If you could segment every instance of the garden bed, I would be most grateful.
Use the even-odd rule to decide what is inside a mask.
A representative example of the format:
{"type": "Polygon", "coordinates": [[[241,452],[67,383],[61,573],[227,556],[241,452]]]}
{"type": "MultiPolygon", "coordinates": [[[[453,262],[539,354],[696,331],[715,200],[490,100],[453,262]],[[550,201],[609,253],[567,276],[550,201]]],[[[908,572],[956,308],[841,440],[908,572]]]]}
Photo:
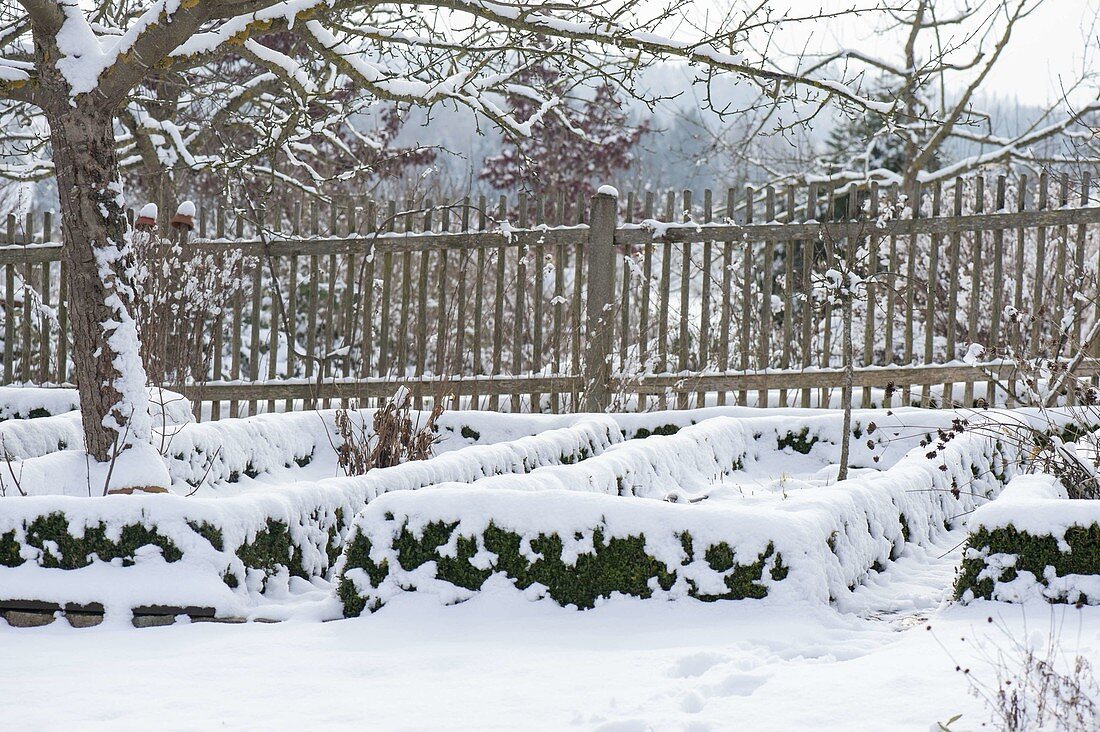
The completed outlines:
{"type": "Polygon", "coordinates": [[[979,508],[970,520],[970,535],[956,587],[956,596],[963,601],[978,599],[1023,602],[1034,599],[1063,603],[1100,604],[1100,501],[1067,499],[1065,489],[1054,477],[1045,475],[1025,475],[1013,480],[998,500],[979,508]]]}
{"type": "Polygon", "coordinates": [[[757,499],[707,489],[762,456],[752,447],[764,432],[751,420],[716,418],[677,431],[675,435],[619,444],[582,464],[543,467],[528,474],[487,478],[468,485],[435,485],[416,492],[390,494],[368,505],[356,518],[340,567],[339,593],[347,615],[376,609],[401,592],[429,592],[447,603],[469,598],[490,581],[511,585],[533,597],[547,596],[559,603],[583,608],[614,594],[667,598],[734,599],[771,597],[829,602],[848,592],[899,554],[907,541],[924,544],[948,529],[956,517],[999,492],[1011,469],[1002,444],[989,437],[968,434],[950,441],[934,461],[919,446],[886,471],[869,473],[838,483],[757,499]]]}

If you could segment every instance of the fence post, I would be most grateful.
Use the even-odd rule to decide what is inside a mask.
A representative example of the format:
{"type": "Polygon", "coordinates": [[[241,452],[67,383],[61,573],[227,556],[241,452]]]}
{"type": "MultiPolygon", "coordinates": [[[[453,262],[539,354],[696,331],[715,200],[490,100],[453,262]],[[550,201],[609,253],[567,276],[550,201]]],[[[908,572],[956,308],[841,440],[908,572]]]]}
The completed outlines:
{"type": "Polygon", "coordinates": [[[596,412],[605,410],[610,404],[610,381],[614,318],[613,314],[616,264],[614,237],[617,224],[617,191],[609,186],[603,186],[591,199],[586,268],[587,289],[585,342],[583,372],[586,411],[596,412]]]}

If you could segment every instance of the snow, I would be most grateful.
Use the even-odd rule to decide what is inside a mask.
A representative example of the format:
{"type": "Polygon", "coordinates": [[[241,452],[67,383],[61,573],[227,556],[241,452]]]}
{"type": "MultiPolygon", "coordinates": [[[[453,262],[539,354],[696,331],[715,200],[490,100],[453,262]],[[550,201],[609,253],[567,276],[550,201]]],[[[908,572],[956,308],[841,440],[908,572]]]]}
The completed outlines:
{"type": "Polygon", "coordinates": [[[319,624],[324,606],[305,604],[285,623],[234,625],[198,623],[133,631],[116,623],[77,631],[60,622],[35,630],[0,627],[0,644],[14,669],[0,689],[6,724],[18,729],[341,729],[368,725],[378,729],[535,730],[721,730],[725,729],[926,730],[960,712],[964,716],[953,729],[977,729],[991,718],[955,666],[988,683],[995,674],[982,652],[1011,634],[1023,640],[1051,625],[1063,653],[1100,660],[1100,609],[988,603],[967,607],[943,606],[940,592],[926,585],[927,558],[948,578],[957,555],[945,541],[929,558],[914,555],[880,577],[888,590],[855,615],[804,603],[656,603],[618,598],[582,614],[544,602],[528,602],[508,592],[489,593],[457,606],[443,607],[426,597],[406,596],[368,617],[319,624]],[[912,594],[922,599],[922,610],[886,617],[876,614],[879,601],[903,603],[912,594]],[[120,678],[140,683],[140,693],[119,693],[120,678]],[[31,703],[48,687],[50,704],[31,703]]]}
{"type": "Polygon", "coordinates": [[[1100,524],[1100,500],[1068,500],[1065,487],[1054,476],[1042,474],[1019,475],[1011,481],[998,500],[982,506],[970,517],[972,531],[980,527],[988,529],[1004,528],[1010,526],[1033,535],[1050,535],[1058,540],[1063,549],[1069,549],[1064,540],[1066,530],[1074,526],[1086,528],[1094,524],[1100,524]]]}
{"type": "Polygon", "coordinates": [[[614,187],[610,185],[602,185],[598,188],[597,193],[599,194],[612,196],[617,198],[619,194],[618,190],[614,187]]]}
{"type": "Polygon", "coordinates": [[[189,200],[181,202],[177,209],[176,214],[180,216],[194,217],[197,211],[195,203],[189,200]]]}
{"type": "Polygon", "coordinates": [[[140,210],[138,216],[156,219],[158,215],[158,207],[156,203],[149,202],[145,204],[140,210]]]}
{"type": "MultiPolygon", "coordinates": [[[[285,481],[294,470],[238,493],[222,480],[196,496],[27,497],[3,502],[0,536],[49,511],[64,511],[76,533],[103,523],[111,539],[129,522],[155,528],[181,548],[182,559],[168,564],[157,547],[143,547],[132,566],[100,561],[76,570],[0,566],[0,598],[105,605],[107,618],[99,628],[71,629],[63,619],[36,630],[0,626],[0,644],[14,669],[0,689],[6,724],[16,728],[146,729],[157,728],[292,729],[361,726],[365,708],[374,728],[651,730],[655,729],[756,729],[927,729],[962,712],[964,730],[990,719],[956,665],[989,682],[997,675],[985,650],[1014,637],[1031,643],[1035,624],[1055,626],[1062,651],[1100,661],[1100,608],[1051,607],[1032,593],[1022,606],[980,601],[962,607],[948,601],[965,534],[960,516],[980,502],[969,493],[996,493],[1003,461],[988,431],[954,437],[934,462],[916,442],[957,416],[947,410],[855,410],[863,435],[854,442],[852,479],[836,484],[834,460],[841,415],[810,410],[722,408],[659,413],[608,415],[505,415],[447,412],[438,456],[357,477],[285,481]],[[609,536],[645,533],[647,551],[685,572],[661,602],[614,596],[578,613],[493,576],[478,592],[458,591],[420,572],[393,571],[382,609],[354,620],[337,620],[342,610],[331,585],[324,538],[337,508],[347,512],[370,501],[354,524],[372,535],[378,559],[388,551],[385,535],[407,520],[413,532],[435,518],[459,522],[461,533],[475,534],[491,521],[522,533],[558,530],[568,558],[582,551],[596,526],[609,536]],[[740,561],[773,542],[791,571],[762,600],[704,603],[684,596],[684,576],[715,590],[716,572],[698,559],[686,566],[677,532],[688,528],[697,543],[728,540],[740,561]],[[310,580],[243,566],[231,549],[255,538],[270,516],[286,523],[310,580]],[[152,604],[199,605],[227,617],[280,620],[276,625],[187,623],[147,630],[130,629],[131,608],[152,604]],[[191,528],[203,520],[221,528],[227,550],[220,552],[191,528]],[[809,449],[804,455],[778,445],[803,430],[809,449]],[[141,694],[118,694],[119,679],[141,679],[141,694]],[[674,435],[627,439],[669,425],[680,427],[674,435]],[[50,705],[26,703],[48,683],[50,705]],[[233,590],[221,578],[227,567],[244,580],[233,590]],[[957,499],[947,490],[956,480],[969,486],[957,499]],[[910,541],[900,536],[900,515],[907,519],[910,541]],[[584,449],[591,457],[564,466],[584,449]]],[[[208,471],[221,475],[243,460],[273,467],[308,448],[323,463],[332,412],[322,411],[196,424],[170,395],[162,408],[163,424],[173,423],[171,449],[188,455],[222,444],[226,458],[208,471]]],[[[999,505],[1024,508],[1029,520],[1066,504],[1056,483],[1044,476],[1020,476],[974,515],[995,524],[999,505]]],[[[0,434],[20,436],[29,455],[78,425],[76,411],[54,416],[0,423],[0,434]]],[[[39,465],[57,461],[51,477],[75,471],[71,449],[44,453],[39,465]]],[[[174,482],[206,467],[170,459],[174,482]]],[[[23,544],[22,555],[35,561],[38,550],[23,544]]]]}

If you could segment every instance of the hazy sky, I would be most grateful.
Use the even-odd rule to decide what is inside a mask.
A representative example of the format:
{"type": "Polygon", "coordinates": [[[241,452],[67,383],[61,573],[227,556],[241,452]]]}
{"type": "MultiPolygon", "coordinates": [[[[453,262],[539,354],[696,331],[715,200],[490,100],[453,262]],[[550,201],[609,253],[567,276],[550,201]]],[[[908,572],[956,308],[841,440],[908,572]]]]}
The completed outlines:
{"type": "MultiPolygon", "coordinates": [[[[1009,45],[982,88],[999,96],[1014,97],[1027,104],[1043,104],[1061,98],[1061,86],[1081,76],[1087,49],[1091,55],[1092,71],[1100,74],[1100,42],[1093,21],[1100,9],[1100,0],[1035,0],[1037,7],[1032,15],[1018,24],[1009,45]]],[[[790,32],[789,40],[783,43],[789,48],[797,48],[806,35],[812,33],[811,45],[829,48],[840,46],[852,47],[899,60],[904,36],[883,33],[868,20],[850,20],[808,23],[790,32]]],[[[775,0],[774,6],[785,5],[797,14],[808,14],[822,5],[830,10],[850,7],[854,4],[871,5],[871,0],[775,0]]],[[[975,0],[941,0],[938,4],[940,17],[945,17],[953,6],[975,5],[975,0]]],[[[1096,97],[1096,84],[1076,94],[1077,100],[1096,97]]],[[[722,6],[724,0],[715,0],[715,5],[722,6]]],[[[986,4],[990,8],[994,3],[988,0],[986,4]]]]}

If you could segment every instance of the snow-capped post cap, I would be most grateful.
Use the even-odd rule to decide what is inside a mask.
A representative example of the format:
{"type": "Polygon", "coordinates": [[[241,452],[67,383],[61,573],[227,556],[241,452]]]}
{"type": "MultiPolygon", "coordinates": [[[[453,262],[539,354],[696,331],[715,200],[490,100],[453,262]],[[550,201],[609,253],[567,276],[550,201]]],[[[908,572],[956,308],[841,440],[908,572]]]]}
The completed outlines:
{"type": "Polygon", "coordinates": [[[196,213],[196,207],[194,203],[188,200],[181,203],[178,208],[170,223],[173,228],[189,231],[194,228],[194,217],[196,213]]]}
{"type": "Polygon", "coordinates": [[[151,202],[144,205],[140,210],[134,224],[137,229],[152,229],[156,224],[158,213],[158,209],[157,204],[151,202]]]}
{"type": "Polygon", "coordinates": [[[597,189],[597,194],[602,195],[606,195],[611,196],[617,198],[619,197],[619,193],[616,188],[610,185],[602,185],[597,189]]]}

